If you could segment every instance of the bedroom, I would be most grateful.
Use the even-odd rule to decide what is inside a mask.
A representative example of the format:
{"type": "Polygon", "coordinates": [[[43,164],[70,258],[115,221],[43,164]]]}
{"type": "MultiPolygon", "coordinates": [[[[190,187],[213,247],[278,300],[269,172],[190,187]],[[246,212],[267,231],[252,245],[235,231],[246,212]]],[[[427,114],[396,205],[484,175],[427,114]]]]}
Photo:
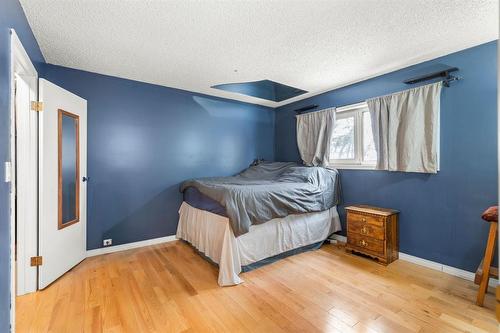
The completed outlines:
{"type": "Polygon", "coordinates": [[[169,1],[1,0],[0,5],[0,175],[0,321],[0,332],[195,332],[212,331],[289,332],[496,332],[498,327],[495,292],[498,282],[497,235],[498,175],[498,1],[278,1],[169,1]]]}

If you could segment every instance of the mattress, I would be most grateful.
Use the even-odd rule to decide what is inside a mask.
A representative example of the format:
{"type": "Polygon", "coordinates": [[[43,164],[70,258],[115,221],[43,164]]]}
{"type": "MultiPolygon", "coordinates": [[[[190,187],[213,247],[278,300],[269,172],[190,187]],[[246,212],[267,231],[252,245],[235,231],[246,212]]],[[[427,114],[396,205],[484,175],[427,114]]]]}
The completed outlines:
{"type": "Polygon", "coordinates": [[[283,218],[291,214],[299,214],[324,211],[334,206],[338,203],[340,192],[340,185],[338,171],[334,169],[328,169],[320,167],[301,166],[293,162],[262,162],[257,165],[251,166],[237,175],[226,177],[214,177],[193,179],[182,182],[179,190],[183,192],[190,187],[194,187],[208,197],[216,201],[224,207],[233,231],[236,236],[240,236],[248,232],[251,225],[256,225],[266,223],[270,220],[278,217],[283,218]]]}
{"type": "Polygon", "coordinates": [[[184,202],[188,203],[190,206],[209,212],[222,216],[227,217],[226,210],[221,204],[214,200],[201,193],[197,188],[193,187],[189,187],[184,190],[183,195],[184,202]]]}

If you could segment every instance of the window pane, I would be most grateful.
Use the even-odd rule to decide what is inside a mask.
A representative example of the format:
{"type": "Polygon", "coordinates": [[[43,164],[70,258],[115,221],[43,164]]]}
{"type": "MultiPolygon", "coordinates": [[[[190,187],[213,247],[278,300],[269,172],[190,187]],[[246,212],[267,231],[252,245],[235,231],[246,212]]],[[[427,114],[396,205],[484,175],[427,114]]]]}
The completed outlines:
{"type": "Polygon", "coordinates": [[[369,112],[363,112],[363,161],[370,162],[377,162],[377,155],[375,147],[371,124],[371,118],[369,112]]]}
{"type": "Polygon", "coordinates": [[[354,117],[347,117],[347,118],[336,119],[334,130],[333,133],[333,137],[331,147],[331,159],[354,159],[354,117]]]}

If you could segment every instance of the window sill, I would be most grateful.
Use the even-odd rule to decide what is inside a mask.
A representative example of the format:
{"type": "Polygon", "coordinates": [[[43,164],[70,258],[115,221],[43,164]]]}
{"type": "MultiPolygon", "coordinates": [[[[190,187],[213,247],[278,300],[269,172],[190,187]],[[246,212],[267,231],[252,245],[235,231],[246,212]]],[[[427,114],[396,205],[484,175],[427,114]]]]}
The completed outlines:
{"type": "Polygon", "coordinates": [[[376,165],[358,164],[344,164],[346,165],[338,164],[329,164],[330,167],[335,168],[341,170],[377,170],[376,167],[376,165]]]}

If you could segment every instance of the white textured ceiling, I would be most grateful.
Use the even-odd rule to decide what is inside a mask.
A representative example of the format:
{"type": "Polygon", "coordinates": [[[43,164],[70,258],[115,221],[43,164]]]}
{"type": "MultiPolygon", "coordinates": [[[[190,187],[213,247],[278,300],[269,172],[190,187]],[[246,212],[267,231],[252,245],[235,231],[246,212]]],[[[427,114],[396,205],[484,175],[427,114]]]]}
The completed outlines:
{"type": "Polygon", "coordinates": [[[383,73],[493,40],[498,38],[498,0],[334,0],[327,1],[289,0],[219,1],[213,0],[20,0],[47,62],[68,67],[275,107],[383,73]],[[309,91],[307,94],[279,103],[209,88],[217,84],[259,80],[268,79],[309,91]]]}

